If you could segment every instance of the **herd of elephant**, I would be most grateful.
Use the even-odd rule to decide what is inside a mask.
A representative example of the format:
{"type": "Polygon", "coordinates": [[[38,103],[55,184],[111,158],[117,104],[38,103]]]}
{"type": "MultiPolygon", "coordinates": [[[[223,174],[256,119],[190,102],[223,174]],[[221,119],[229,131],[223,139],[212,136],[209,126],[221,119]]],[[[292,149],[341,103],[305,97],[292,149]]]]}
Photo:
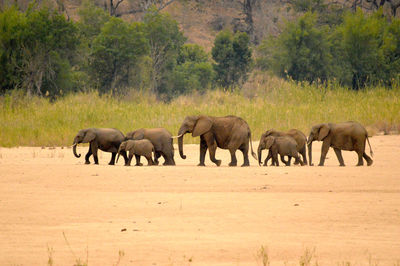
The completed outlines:
{"type": "Polygon", "coordinates": [[[374,162],[365,152],[366,141],[368,141],[371,157],[373,154],[366,129],[358,123],[353,121],[335,124],[331,123],[325,123],[312,126],[308,139],[300,130],[292,129],[286,132],[281,132],[274,130],[269,130],[263,133],[259,143],[257,156],[253,150],[250,129],[246,121],[239,117],[235,116],[216,117],[202,115],[198,116],[187,116],[182,123],[177,136],[173,136],[169,131],[163,128],[141,129],[124,134],[117,129],[109,128],[90,128],[80,130],[73,140],[73,152],[76,157],[80,158],[76,151],[77,143],[89,143],[89,149],[85,157],[85,163],[90,164],[89,158],[93,155],[94,163],[98,165],[98,149],[113,153],[109,164],[114,165],[122,154],[126,166],[130,166],[133,156],[135,156],[137,166],[141,166],[140,160],[141,156],[145,157],[150,165],[158,165],[160,156],[164,157],[164,165],[175,165],[173,139],[178,138],[179,153],[182,159],[186,159],[183,150],[183,136],[187,133],[192,133],[193,137],[200,137],[200,159],[199,166],[205,166],[205,156],[208,149],[210,160],[219,167],[222,161],[215,158],[216,147],[229,150],[231,157],[230,166],[237,166],[236,150],[240,150],[243,154],[244,161],[242,166],[250,166],[248,153],[250,146],[252,155],[261,166],[262,150],[268,149],[269,153],[264,162],[264,166],[267,166],[269,160],[272,159],[272,165],[279,166],[278,154],[285,165],[290,166],[291,158],[295,159],[294,164],[307,165],[307,157],[306,150],[308,146],[308,163],[312,166],[312,141],[323,141],[319,166],[323,166],[329,147],[333,148],[341,166],[345,166],[341,150],[354,151],[358,154],[358,166],[363,165],[363,157],[369,167],[374,162]],[[284,160],[286,155],[288,159],[284,160]]]}

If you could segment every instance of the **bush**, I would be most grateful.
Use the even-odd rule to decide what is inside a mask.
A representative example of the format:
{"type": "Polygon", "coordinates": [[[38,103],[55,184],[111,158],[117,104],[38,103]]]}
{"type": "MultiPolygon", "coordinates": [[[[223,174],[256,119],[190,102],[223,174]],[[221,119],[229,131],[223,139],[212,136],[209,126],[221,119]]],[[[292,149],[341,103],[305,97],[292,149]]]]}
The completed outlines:
{"type": "Polygon", "coordinates": [[[226,89],[232,89],[236,86],[240,86],[247,80],[252,61],[252,51],[249,46],[249,38],[247,34],[239,32],[234,35],[229,31],[221,31],[216,37],[212,51],[212,56],[215,62],[214,67],[216,74],[216,83],[226,89]]]}

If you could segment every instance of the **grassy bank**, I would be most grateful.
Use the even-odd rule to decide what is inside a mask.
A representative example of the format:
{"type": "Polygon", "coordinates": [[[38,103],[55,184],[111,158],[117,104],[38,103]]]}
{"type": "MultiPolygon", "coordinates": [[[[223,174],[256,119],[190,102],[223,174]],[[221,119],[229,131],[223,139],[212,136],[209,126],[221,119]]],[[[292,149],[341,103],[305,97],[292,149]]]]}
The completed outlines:
{"type": "MultiPolygon", "coordinates": [[[[319,87],[304,84],[300,85],[275,78],[269,78],[265,80],[256,79],[246,85],[242,92],[211,91],[203,95],[182,96],[169,103],[158,102],[154,96],[147,93],[132,92],[127,96],[116,98],[106,95],[100,96],[96,93],[82,93],[66,96],[52,103],[45,98],[26,98],[17,93],[0,97],[0,146],[6,147],[17,146],[38,146],[71,145],[74,136],[79,129],[90,127],[115,127],[125,133],[136,128],[147,127],[165,127],[176,135],[180,124],[186,115],[205,114],[217,116],[232,114],[244,118],[249,124],[252,130],[253,140],[257,140],[263,131],[270,128],[285,130],[297,127],[307,135],[311,126],[316,123],[355,120],[365,125],[372,135],[380,131],[391,131],[398,132],[400,128],[400,86],[390,90],[382,88],[372,88],[357,92],[335,86],[319,87]]],[[[195,143],[199,140],[186,135],[184,143],[195,143]]]]}

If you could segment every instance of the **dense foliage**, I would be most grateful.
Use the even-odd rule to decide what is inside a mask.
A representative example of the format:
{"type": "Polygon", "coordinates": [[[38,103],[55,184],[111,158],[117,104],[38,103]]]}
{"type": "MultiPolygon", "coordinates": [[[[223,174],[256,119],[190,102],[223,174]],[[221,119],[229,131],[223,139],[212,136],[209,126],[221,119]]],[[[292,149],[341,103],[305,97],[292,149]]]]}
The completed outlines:
{"type": "Polygon", "coordinates": [[[250,37],[246,33],[223,30],[217,34],[210,54],[198,45],[185,43],[186,39],[177,22],[167,13],[161,12],[155,7],[147,9],[142,21],[130,22],[110,15],[91,1],[83,1],[76,21],[71,21],[59,12],[47,7],[41,7],[35,2],[24,12],[13,6],[0,11],[0,94],[19,88],[27,95],[49,96],[53,98],[70,92],[96,90],[101,93],[126,94],[131,90],[148,91],[167,101],[179,95],[194,92],[203,93],[207,90],[219,87],[230,90],[243,87],[253,66],[253,58],[258,69],[271,71],[284,78],[319,84],[334,81],[343,86],[358,89],[377,84],[389,87],[400,83],[400,19],[385,17],[381,10],[368,15],[359,10],[350,13],[336,6],[325,4],[323,0],[292,0],[292,8],[300,14],[297,19],[287,22],[279,35],[267,37],[256,49],[249,46],[250,37]]]}
{"type": "Polygon", "coordinates": [[[318,13],[307,12],[293,22],[288,22],[280,35],[266,39],[258,48],[258,56],[257,65],[262,69],[270,69],[280,76],[298,81],[307,81],[311,83],[316,81],[325,82],[331,80],[335,80],[343,85],[357,90],[368,85],[382,84],[391,87],[393,82],[400,83],[400,20],[395,18],[387,19],[380,10],[370,15],[364,14],[360,9],[353,13],[349,12],[344,15],[341,23],[328,25],[319,22],[318,13]]]}
{"type": "Polygon", "coordinates": [[[247,79],[247,75],[251,63],[252,53],[248,45],[249,41],[248,34],[239,32],[234,35],[229,31],[221,31],[216,37],[212,51],[212,56],[215,61],[214,68],[216,72],[216,80],[219,85],[225,88],[232,88],[235,86],[243,84],[247,79]]]}

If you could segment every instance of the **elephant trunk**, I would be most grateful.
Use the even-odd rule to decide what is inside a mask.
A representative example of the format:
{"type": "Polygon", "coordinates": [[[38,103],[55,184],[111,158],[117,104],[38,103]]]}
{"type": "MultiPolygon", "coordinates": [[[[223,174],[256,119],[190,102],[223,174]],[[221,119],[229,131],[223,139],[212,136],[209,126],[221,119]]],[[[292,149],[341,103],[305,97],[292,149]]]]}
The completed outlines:
{"type": "Polygon", "coordinates": [[[180,157],[183,159],[186,159],[186,155],[183,154],[183,137],[186,132],[186,129],[185,129],[181,127],[178,133],[179,137],[178,138],[178,145],[180,157]]]}
{"type": "Polygon", "coordinates": [[[309,165],[312,166],[313,166],[312,159],[312,139],[311,141],[309,140],[307,144],[308,148],[309,165]]]}
{"type": "Polygon", "coordinates": [[[73,153],[75,157],[80,158],[81,156],[81,154],[77,154],[76,148],[78,144],[77,142],[74,142],[73,147],[73,153]]]}
{"type": "Polygon", "coordinates": [[[120,146],[117,153],[118,154],[117,157],[116,162],[117,164],[121,153],[121,149],[120,146]]]}
{"type": "Polygon", "coordinates": [[[261,166],[262,158],[261,159],[262,155],[262,149],[260,145],[258,148],[258,155],[257,153],[258,157],[259,166],[261,166]]]}

